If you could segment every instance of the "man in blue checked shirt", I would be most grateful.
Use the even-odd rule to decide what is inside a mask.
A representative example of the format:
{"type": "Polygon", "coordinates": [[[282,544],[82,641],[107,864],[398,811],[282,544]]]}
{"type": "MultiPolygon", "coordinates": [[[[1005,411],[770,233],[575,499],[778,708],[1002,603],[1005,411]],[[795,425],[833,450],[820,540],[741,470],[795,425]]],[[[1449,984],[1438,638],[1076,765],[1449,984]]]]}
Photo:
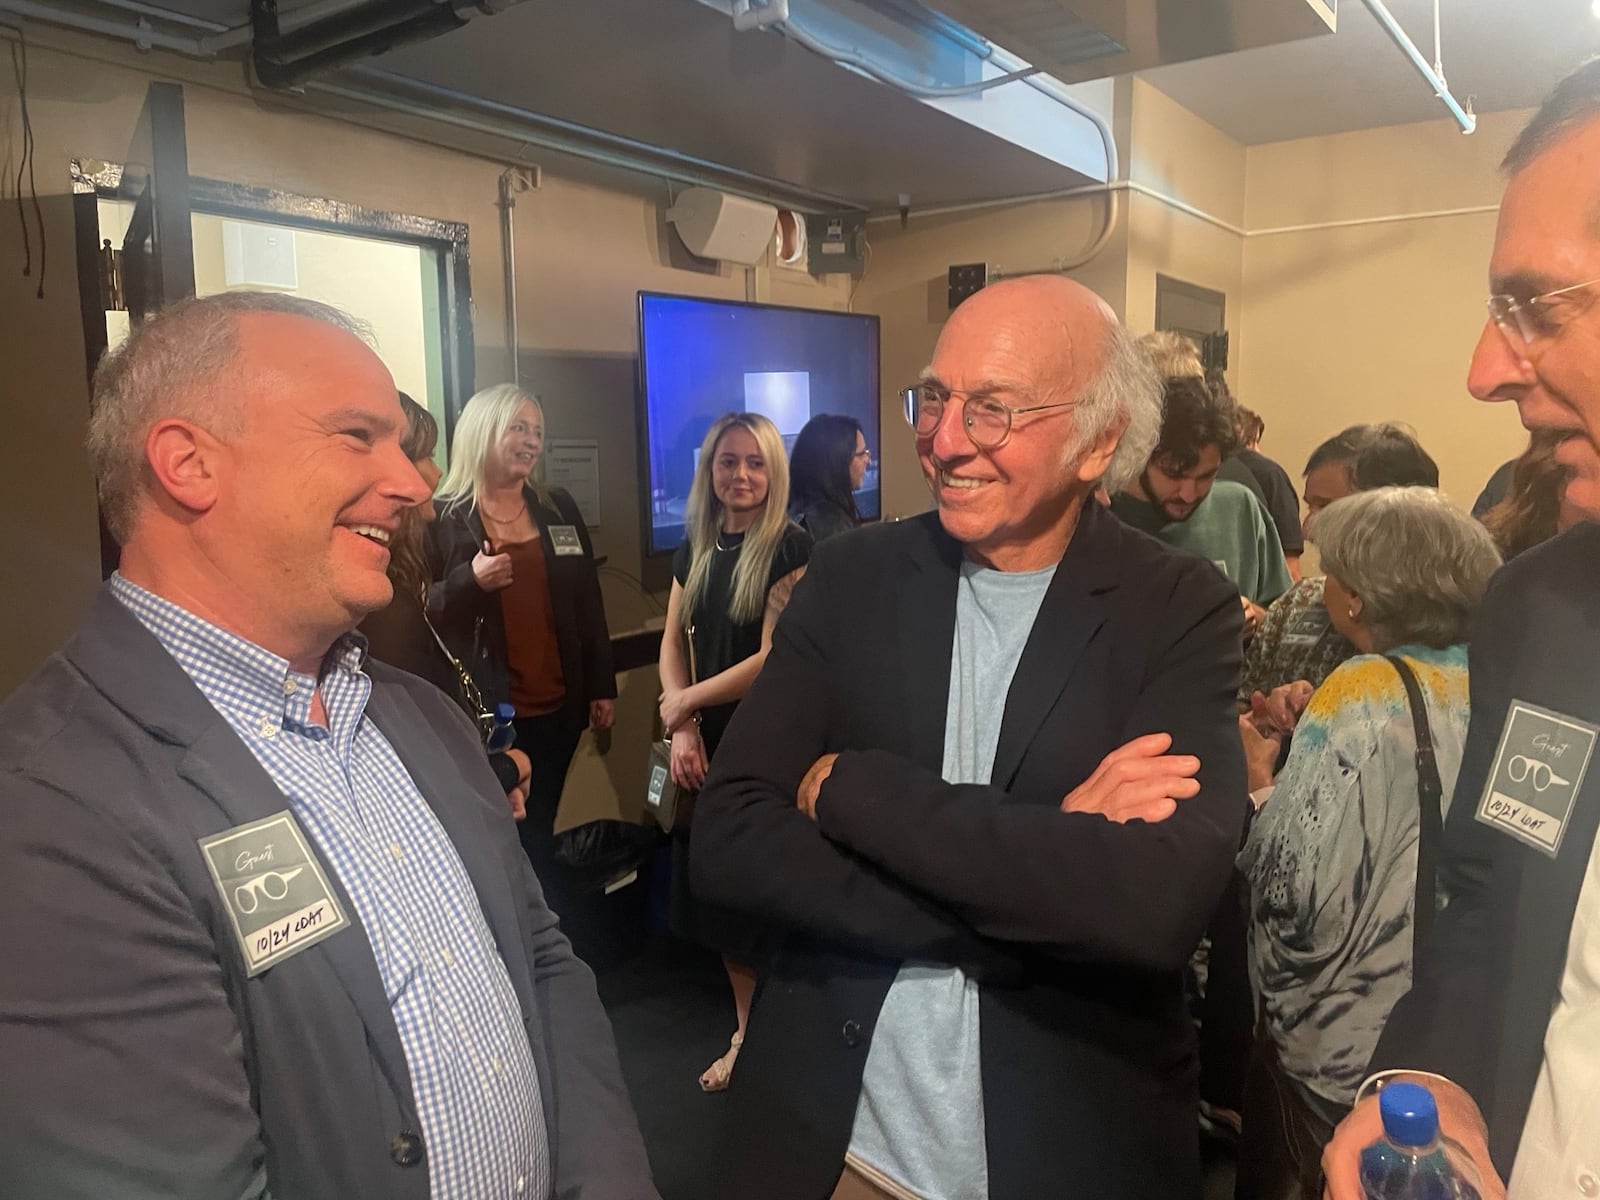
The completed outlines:
{"type": "Polygon", "coordinates": [[[99,368],[89,443],[107,524],[122,548],[121,564],[71,642],[0,708],[0,1196],[37,1197],[514,1200],[654,1200],[656,1193],[590,971],[573,956],[530,870],[475,729],[451,700],[416,678],[367,660],[356,622],[389,602],[388,542],[404,510],[428,497],[398,440],[405,424],[391,376],[348,318],[324,306],[290,297],[239,293],[185,302],[149,322],[99,368]]]}

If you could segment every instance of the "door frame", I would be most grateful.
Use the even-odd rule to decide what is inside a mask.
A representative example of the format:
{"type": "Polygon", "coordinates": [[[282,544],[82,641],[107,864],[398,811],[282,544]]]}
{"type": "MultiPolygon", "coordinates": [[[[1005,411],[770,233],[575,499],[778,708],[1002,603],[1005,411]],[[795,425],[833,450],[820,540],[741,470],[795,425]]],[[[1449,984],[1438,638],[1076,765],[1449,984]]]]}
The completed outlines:
{"type": "MultiPolygon", "coordinates": [[[[422,247],[440,255],[438,310],[445,325],[440,343],[447,445],[457,419],[475,389],[475,357],[467,223],[374,209],[333,199],[191,176],[189,180],[190,210],[196,214],[268,222],[292,228],[358,236],[422,247]]],[[[89,198],[123,199],[119,165],[73,159],[72,165],[73,191],[85,199],[75,209],[78,225],[76,241],[80,249],[102,245],[94,203],[89,198]],[[95,221],[92,229],[83,228],[90,217],[95,221]]],[[[80,293],[94,282],[93,300],[83,299],[86,348],[90,351],[90,375],[105,343],[97,270],[87,270],[80,256],[80,293]],[[93,318],[98,316],[101,328],[95,336],[93,318]]]]}

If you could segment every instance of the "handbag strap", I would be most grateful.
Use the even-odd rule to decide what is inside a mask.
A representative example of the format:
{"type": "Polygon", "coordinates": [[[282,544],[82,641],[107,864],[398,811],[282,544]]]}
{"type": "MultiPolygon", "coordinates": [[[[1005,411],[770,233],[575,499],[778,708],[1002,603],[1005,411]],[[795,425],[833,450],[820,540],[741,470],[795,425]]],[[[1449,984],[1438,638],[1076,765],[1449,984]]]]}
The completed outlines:
{"type": "Polygon", "coordinates": [[[1418,952],[1430,934],[1434,923],[1436,899],[1436,863],[1443,839],[1441,808],[1443,791],[1425,703],[1419,683],[1410,665],[1398,656],[1386,655],[1387,660],[1397,669],[1407,694],[1416,734],[1415,762],[1418,780],[1419,830],[1413,936],[1413,971],[1418,960],[1418,952]]]}
{"type": "Polygon", "coordinates": [[[475,721],[481,721],[488,711],[481,692],[470,673],[448,647],[429,618],[424,607],[423,619],[430,633],[456,674],[460,691],[460,702],[470,710],[468,714],[475,721]]]}

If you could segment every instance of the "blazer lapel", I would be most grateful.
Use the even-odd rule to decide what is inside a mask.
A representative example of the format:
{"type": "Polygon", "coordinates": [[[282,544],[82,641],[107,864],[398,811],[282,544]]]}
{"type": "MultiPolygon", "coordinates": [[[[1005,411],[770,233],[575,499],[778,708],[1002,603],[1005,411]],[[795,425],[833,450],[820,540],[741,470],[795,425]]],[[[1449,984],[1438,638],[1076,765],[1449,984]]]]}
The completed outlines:
{"type": "Polygon", "coordinates": [[[901,702],[907,725],[906,757],[931,771],[942,771],[961,550],[959,544],[944,534],[935,517],[918,521],[926,537],[905,550],[905,567],[896,578],[901,702]]]}
{"type": "Polygon", "coordinates": [[[1003,788],[1010,786],[1031,743],[1067,685],[1082,654],[1104,623],[1109,595],[1116,587],[1109,536],[1114,531],[1105,524],[1117,519],[1091,500],[1086,502],[1078,526],[1042,602],[1009,689],[990,783],[1003,788]]]}
{"type": "MultiPolygon", "coordinates": [[[[237,735],[150,632],[107,591],[101,592],[70,655],[110,699],[159,739],[185,747],[177,772],[211,800],[223,816],[226,828],[253,822],[290,808],[288,799],[237,735]]],[[[325,870],[351,927],[295,956],[306,968],[321,964],[336,977],[365,1023],[378,1065],[399,1098],[412,1097],[409,1071],[368,936],[349,895],[335,872],[325,870]]],[[[205,815],[197,814],[196,825],[203,835],[210,832],[205,815]]]]}

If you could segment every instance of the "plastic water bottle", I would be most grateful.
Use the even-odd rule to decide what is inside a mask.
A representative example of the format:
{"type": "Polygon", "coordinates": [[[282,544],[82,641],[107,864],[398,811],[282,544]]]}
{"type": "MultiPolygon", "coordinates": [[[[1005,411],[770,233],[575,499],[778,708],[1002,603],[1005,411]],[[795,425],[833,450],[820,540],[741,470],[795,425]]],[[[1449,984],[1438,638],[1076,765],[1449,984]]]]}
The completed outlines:
{"type": "Polygon", "coordinates": [[[495,706],[492,725],[485,739],[486,751],[491,754],[503,753],[512,747],[516,739],[516,733],[513,723],[515,711],[511,704],[502,702],[495,706]]]}
{"type": "Polygon", "coordinates": [[[1448,1154],[1440,1140],[1437,1105],[1430,1091],[1422,1085],[1402,1082],[1388,1085],[1378,1095],[1385,1136],[1367,1147],[1361,1154],[1360,1177],[1365,1196],[1372,1200],[1480,1200],[1479,1181],[1473,1168],[1458,1155],[1448,1154]]]}

